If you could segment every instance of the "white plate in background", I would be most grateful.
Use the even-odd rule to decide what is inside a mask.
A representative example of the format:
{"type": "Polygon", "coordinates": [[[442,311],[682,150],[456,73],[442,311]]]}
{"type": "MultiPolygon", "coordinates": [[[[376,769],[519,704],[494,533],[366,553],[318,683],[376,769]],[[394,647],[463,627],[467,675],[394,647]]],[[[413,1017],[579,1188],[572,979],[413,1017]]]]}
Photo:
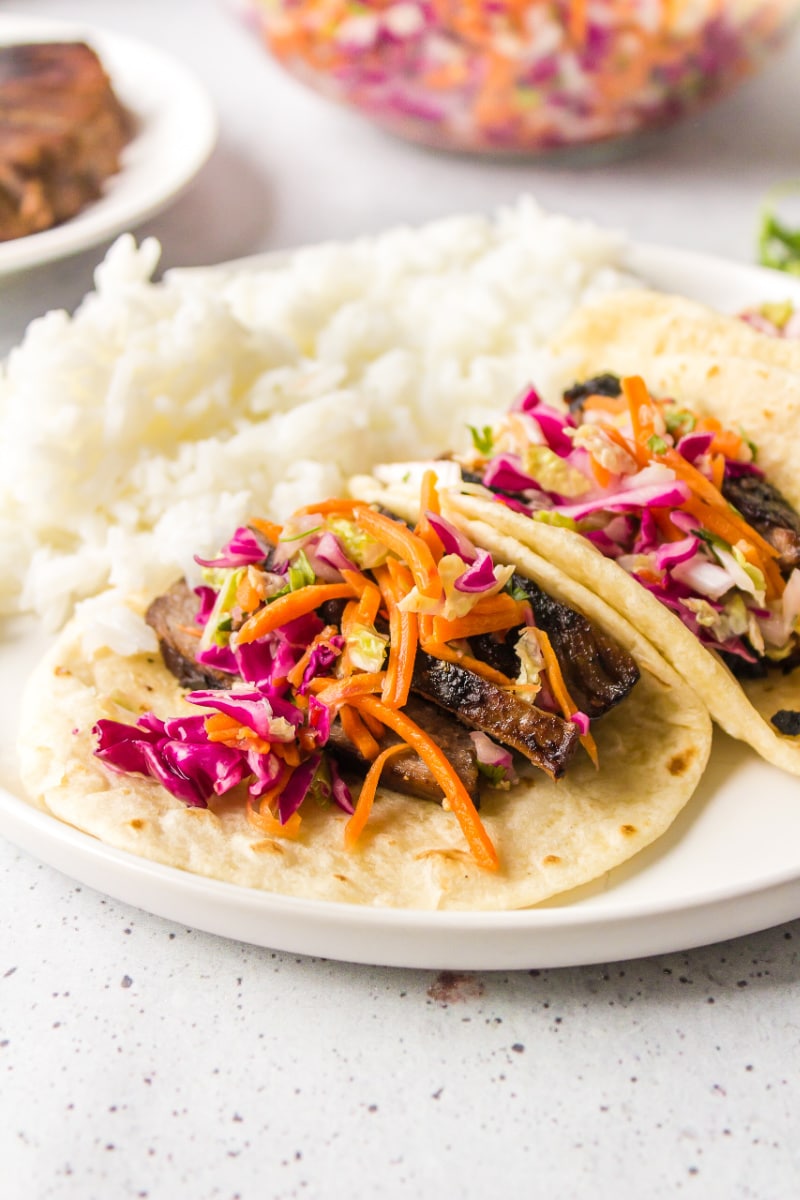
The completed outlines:
{"type": "Polygon", "coordinates": [[[121,157],[121,170],[105,182],[102,195],[66,222],[45,231],[0,243],[0,276],[68,256],[135,227],[173,201],[207,161],[217,138],[217,118],[207,91],[181,61],[146,43],[86,25],[3,14],[0,18],[0,45],[45,41],[84,41],[96,51],[110,78],[118,98],[134,119],[134,132],[121,157]]]}

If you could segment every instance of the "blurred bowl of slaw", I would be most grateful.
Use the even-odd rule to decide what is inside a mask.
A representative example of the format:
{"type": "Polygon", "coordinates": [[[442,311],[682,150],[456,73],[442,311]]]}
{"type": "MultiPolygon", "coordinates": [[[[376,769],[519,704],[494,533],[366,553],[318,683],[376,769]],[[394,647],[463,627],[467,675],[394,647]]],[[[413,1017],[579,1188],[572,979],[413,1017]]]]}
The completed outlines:
{"type": "Polygon", "coordinates": [[[718,99],[758,68],[785,37],[797,14],[800,0],[376,0],[253,0],[252,15],[269,52],[292,74],[327,97],[350,106],[394,134],[437,148],[475,153],[526,155],[605,144],[667,126],[718,99]]]}

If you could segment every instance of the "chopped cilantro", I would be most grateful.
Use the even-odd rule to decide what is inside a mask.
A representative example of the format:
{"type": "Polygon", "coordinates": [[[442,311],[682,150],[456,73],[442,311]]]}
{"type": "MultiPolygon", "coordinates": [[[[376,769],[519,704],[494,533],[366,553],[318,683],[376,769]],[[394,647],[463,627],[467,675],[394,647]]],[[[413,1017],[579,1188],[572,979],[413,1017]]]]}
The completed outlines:
{"type": "Polygon", "coordinates": [[[507,772],[505,767],[482,762],[479,759],[477,766],[480,773],[486,777],[493,786],[497,786],[505,781],[507,772]]]}

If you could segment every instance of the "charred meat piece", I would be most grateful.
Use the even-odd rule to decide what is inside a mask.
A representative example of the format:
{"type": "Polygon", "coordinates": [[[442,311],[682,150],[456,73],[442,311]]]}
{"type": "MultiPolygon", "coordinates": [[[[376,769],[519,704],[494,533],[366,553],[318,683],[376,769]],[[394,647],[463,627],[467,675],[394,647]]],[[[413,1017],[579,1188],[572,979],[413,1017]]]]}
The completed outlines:
{"type": "Polygon", "coordinates": [[[600,716],[626,697],[639,678],[640,673],[634,660],[616,641],[594,626],[580,613],[550,596],[529,579],[515,573],[512,579],[513,588],[525,593],[531,604],[535,622],[549,637],[571,696],[580,709],[592,718],[600,716]]]}
{"type": "MultiPolygon", "coordinates": [[[[165,665],[183,686],[190,688],[229,688],[235,680],[232,675],[197,663],[195,657],[200,629],[195,620],[198,609],[198,599],[185,580],[181,580],[150,604],[145,618],[156,633],[165,665]]],[[[457,772],[473,801],[478,802],[479,782],[476,751],[466,729],[440,709],[413,696],[404,710],[411,719],[425,729],[443,750],[457,772]]],[[[382,774],[383,783],[394,790],[440,802],[442,794],[431,773],[414,751],[389,759],[382,774]]],[[[342,763],[361,774],[370,767],[344,735],[340,723],[336,721],[332,728],[329,749],[342,763]]],[[[401,740],[388,730],[382,745],[392,745],[401,740]]],[[[334,612],[331,623],[337,623],[334,612]]]]}
{"type": "Polygon", "coordinates": [[[230,687],[233,680],[231,675],[197,663],[195,658],[198,648],[201,627],[195,622],[200,602],[185,580],[180,580],[150,604],[145,619],[157,635],[162,656],[167,668],[183,686],[191,688],[215,688],[230,687]]]}
{"type": "Polygon", "coordinates": [[[800,516],[778,489],[759,476],[747,474],[739,477],[725,477],[722,488],[723,495],[742,515],[779,553],[779,565],[786,572],[800,565],[800,516]]]}
{"type": "MultiPolygon", "coordinates": [[[[479,807],[479,775],[476,750],[466,729],[438,708],[416,697],[411,697],[404,709],[405,714],[428,733],[439,746],[455,769],[472,800],[479,807]]],[[[427,767],[413,750],[388,759],[382,772],[381,781],[386,787],[421,798],[441,802],[443,795],[441,789],[427,767]]],[[[327,747],[343,765],[364,775],[371,764],[362,757],[344,734],[340,722],[333,723],[327,747]]],[[[388,729],[381,742],[382,748],[397,744],[402,740],[388,729]]]]}
{"type": "Polygon", "coordinates": [[[600,395],[610,397],[618,397],[621,393],[621,385],[619,377],[610,373],[605,373],[577,383],[563,393],[564,399],[568,404],[570,412],[574,415],[580,413],[587,398],[592,395],[600,395]]]}
{"type": "Polygon", "coordinates": [[[578,743],[578,731],[575,725],[554,714],[543,711],[462,666],[434,658],[420,651],[416,656],[412,686],[415,692],[457,716],[462,723],[474,729],[482,731],[502,744],[518,751],[555,779],[561,777],[578,743]]]}
{"type": "Polygon", "coordinates": [[[131,122],[114,93],[98,56],[84,43],[68,42],[4,46],[0,48],[0,242],[38,232],[73,217],[82,207],[99,196],[105,180],[119,169],[120,153],[131,134],[131,122]]]}

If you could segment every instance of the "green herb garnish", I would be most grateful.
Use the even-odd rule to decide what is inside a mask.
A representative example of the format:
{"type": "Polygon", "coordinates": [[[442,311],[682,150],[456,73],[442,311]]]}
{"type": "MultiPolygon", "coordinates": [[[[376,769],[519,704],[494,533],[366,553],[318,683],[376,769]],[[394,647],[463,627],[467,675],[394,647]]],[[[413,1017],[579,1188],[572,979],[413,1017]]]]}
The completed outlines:
{"type": "Polygon", "coordinates": [[[494,443],[493,431],[491,426],[486,425],[480,430],[470,425],[468,427],[475,449],[481,454],[488,457],[492,451],[494,443]]]}
{"type": "Polygon", "coordinates": [[[775,206],[782,198],[800,191],[800,180],[792,180],[771,189],[768,193],[762,206],[760,224],[758,235],[758,261],[764,266],[796,275],[800,273],[800,229],[793,229],[778,218],[775,211],[775,206]]]}

